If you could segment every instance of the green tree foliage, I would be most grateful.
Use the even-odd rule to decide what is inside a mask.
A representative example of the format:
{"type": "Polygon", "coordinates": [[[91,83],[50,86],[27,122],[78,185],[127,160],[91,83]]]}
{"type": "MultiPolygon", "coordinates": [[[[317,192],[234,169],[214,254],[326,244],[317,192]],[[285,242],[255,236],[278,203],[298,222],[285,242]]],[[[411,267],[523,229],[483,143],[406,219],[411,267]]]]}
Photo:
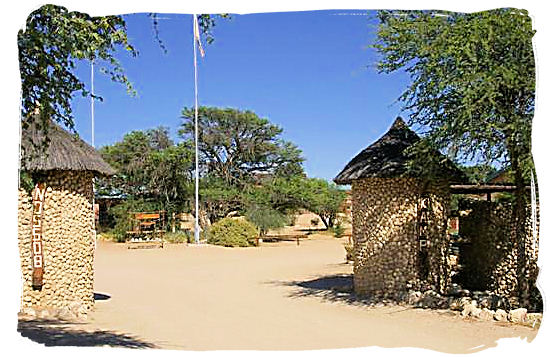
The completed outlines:
{"type": "Polygon", "coordinates": [[[246,247],[255,245],[255,240],[258,236],[258,233],[253,224],[243,219],[224,218],[210,226],[207,233],[207,241],[211,244],[233,247],[246,247]]]}
{"type": "Polygon", "coordinates": [[[265,236],[269,229],[274,229],[281,228],[288,224],[289,220],[287,216],[279,211],[269,206],[251,205],[253,206],[248,207],[245,213],[245,217],[258,228],[261,237],[265,236]]]}
{"type": "Polygon", "coordinates": [[[532,117],[534,109],[535,65],[531,40],[534,33],[527,11],[512,9],[500,9],[470,14],[423,11],[400,12],[384,11],[379,12],[380,25],[376,47],[383,56],[377,67],[386,74],[402,68],[411,75],[412,82],[400,98],[405,104],[403,109],[410,110],[410,123],[421,125],[426,131],[426,140],[462,160],[476,160],[487,164],[500,160],[517,162],[518,168],[529,169],[532,164],[530,152],[531,144],[530,138],[532,117]]]}
{"type": "Polygon", "coordinates": [[[498,171],[495,167],[489,165],[479,164],[480,165],[465,166],[460,169],[467,175],[468,181],[472,183],[479,184],[487,183],[498,171]]]}
{"type": "Polygon", "coordinates": [[[180,207],[185,206],[192,193],[190,184],[193,167],[192,163],[194,158],[192,148],[185,142],[175,145],[169,137],[168,128],[160,127],[144,131],[134,131],[126,134],[121,142],[102,147],[100,151],[102,156],[117,172],[116,176],[101,181],[102,187],[100,193],[121,193],[136,198],[155,200],[161,202],[163,207],[168,208],[174,205],[180,207]]]}
{"type": "MultiPolygon", "coordinates": [[[[378,12],[380,23],[376,47],[382,56],[378,66],[381,72],[388,73],[403,69],[410,74],[412,81],[400,98],[404,103],[404,109],[411,111],[410,122],[426,129],[425,139],[419,147],[443,149],[451,156],[463,161],[470,160],[487,164],[498,162],[510,165],[517,189],[515,193],[515,221],[516,231],[513,238],[518,245],[519,257],[518,271],[518,290],[528,297],[528,288],[525,277],[524,235],[525,217],[525,177],[533,166],[531,154],[531,132],[535,95],[535,64],[532,44],[533,30],[531,20],[526,11],[514,9],[498,9],[476,13],[459,13],[424,11],[399,12],[389,11],[378,12]]],[[[422,150],[422,159],[429,159],[429,150],[422,150]]]]}
{"type": "Polygon", "coordinates": [[[346,196],[345,191],[333,184],[321,179],[313,179],[305,179],[304,182],[302,191],[305,197],[303,199],[305,208],[318,215],[328,229],[333,228],[337,222],[337,215],[340,211],[343,202],[346,196]]]}
{"type": "MultiPolygon", "coordinates": [[[[130,94],[136,93],[115,54],[117,50],[125,51],[134,56],[138,54],[137,50],[131,45],[127,37],[126,24],[122,16],[106,16],[94,17],[55,5],[45,5],[29,14],[24,29],[19,31],[17,39],[18,44],[22,94],[21,103],[22,124],[25,128],[40,117],[38,124],[46,133],[46,141],[48,141],[46,120],[52,120],[60,123],[74,131],[74,120],[70,103],[75,93],[79,92],[84,96],[92,95],[81,79],[76,76],[75,69],[78,60],[95,60],[100,67],[100,71],[110,77],[113,81],[123,84],[130,94]],[[39,117],[30,115],[37,108],[41,109],[39,117]]],[[[216,18],[230,18],[228,14],[211,15],[203,14],[198,16],[200,30],[206,37],[207,43],[211,43],[214,39],[212,31],[216,24],[216,18]]],[[[159,38],[156,15],[153,14],[153,26],[155,30],[155,36],[162,48],[166,49],[159,38]]],[[[93,96],[101,100],[101,96],[93,96]]]]}
{"type": "MultiPolygon", "coordinates": [[[[307,178],[297,175],[289,177],[276,177],[263,180],[260,185],[248,191],[246,196],[247,206],[253,209],[259,207],[267,207],[278,212],[282,216],[289,216],[295,213],[300,208],[306,209],[320,216],[321,219],[327,228],[332,228],[337,222],[337,215],[345,197],[345,191],[340,189],[335,185],[330,183],[325,180],[313,178],[307,178]]],[[[278,228],[274,226],[269,228],[278,228]]]]}
{"type": "MultiPolygon", "coordinates": [[[[295,145],[280,138],[283,129],[249,111],[245,111],[229,108],[224,109],[208,107],[200,107],[199,112],[199,147],[201,167],[203,171],[202,176],[213,176],[223,179],[227,184],[241,187],[253,180],[255,176],[264,174],[275,175],[282,174],[286,175],[303,172],[301,164],[303,160],[301,152],[295,145]]],[[[183,123],[179,133],[185,139],[193,141],[194,135],[194,110],[190,108],[185,108],[182,113],[183,123]]]]}
{"type": "Polygon", "coordinates": [[[223,179],[213,176],[208,176],[201,179],[199,185],[199,198],[202,209],[204,209],[207,216],[210,222],[215,222],[225,217],[230,213],[235,211],[239,211],[244,208],[242,190],[235,186],[231,185],[227,185],[223,179]]]}
{"type": "MultiPolygon", "coordinates": [[[[24,127],[36,118],[30,115],[36,108],[40,107],[40,116],[42,124],[51,119],[61,123],[72,129],[74,124],[70,102],[74,92],[80,91],[84,96],[91,94],[86,90],[84,83],[74,73],[76,60],[91,59],[101,60],[104,65],[101,70],[116,82],[122,83],[130,91],[134,91],[115,55],[115,50],[120,47],[135,56],[137,52],[128,41],[125,22],[121,16],[92,17],[78,12],[69,12],[66,8],[54,5],[45,5],[30,14],[27,19],[25,29],[18,32],[18,40],[22,95],[21,104],[21,111],[24,127]]],[[[45,131],[47,126],[42,125],[45,131]]]]}

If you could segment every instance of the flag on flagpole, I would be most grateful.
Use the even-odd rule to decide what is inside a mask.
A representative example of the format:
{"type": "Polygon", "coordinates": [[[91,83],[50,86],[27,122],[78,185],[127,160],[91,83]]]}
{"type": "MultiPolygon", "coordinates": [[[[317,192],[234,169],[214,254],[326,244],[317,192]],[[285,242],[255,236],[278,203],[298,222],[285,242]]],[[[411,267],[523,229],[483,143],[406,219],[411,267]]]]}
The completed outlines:
{"type": "Polygon", "coordinates": [[[202,46],[200,38],[200,34],[198,20],[196,13],[193,16],[194,25],[193,30],[194,28],[194,35],[196,41],[197,41],[199,52],[200,50],[201,57],[203,57],[205,56],[205,52],[202,46]]]}

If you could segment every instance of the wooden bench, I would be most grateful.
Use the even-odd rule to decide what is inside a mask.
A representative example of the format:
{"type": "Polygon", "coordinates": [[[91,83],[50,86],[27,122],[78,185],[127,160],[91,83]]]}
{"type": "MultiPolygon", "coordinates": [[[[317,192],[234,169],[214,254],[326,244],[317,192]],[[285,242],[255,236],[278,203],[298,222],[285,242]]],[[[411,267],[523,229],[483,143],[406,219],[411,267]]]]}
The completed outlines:
{"type": "MultiPolygon", "coordinates": [[[[268,241],[289,240],[296,240],[297,246],[301,245],[300,244],[300,239],[304,239],[307,238],[307,234],[291,234],[293,235],[286,234],[283,234],[279,235],[267,235],[263,237],[262,236],[262,241],[268,241]]],[[[258,238],[257,236],[256,241],[257,246],[259,246],[259,236],[258,238]]]]}

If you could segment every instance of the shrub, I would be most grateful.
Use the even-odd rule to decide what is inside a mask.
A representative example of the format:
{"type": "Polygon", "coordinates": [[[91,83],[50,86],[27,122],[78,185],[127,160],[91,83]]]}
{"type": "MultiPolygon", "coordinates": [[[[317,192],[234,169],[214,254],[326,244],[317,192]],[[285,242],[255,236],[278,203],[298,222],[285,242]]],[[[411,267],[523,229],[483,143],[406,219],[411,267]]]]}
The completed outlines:
{"type": "Polygon", "coordinates": [[[165,242],[174,243],[189,243],[190,241],[191,236],[190,232],[185,230],[186,231],[168,232],[166,233],[163,238],[165,242]]]}
{"type": "Polygon", "coordinates": [[[98,238],[107,241],[111,241],[115,242],[118,241],[116,235],[111,231],[106,231],[104,232],[98,233],[98,238]]]}
{"type": "Polygon", "coordinates": [[[353,245],[348,243],[349,244],[344,244],[344,246],[346,253],[346,262],[349,262],[354,260],[353,255],[353,245]]]}
{"type": "Polygon", "coordinates": [[[256,239],[258,235],[258,232],[252,223],[243,219],[225,218],[211,225],[208,230],[207,239],[208,243],[230,247],[241,247],[254,246],[256,243],[256,239]]]}
{"type": "Polygon", "coordinates": [[[340,225],[342,224],[338,223],[332,228],[332,232],[335,238],[340,238],[344,235],[345,229],[340,225]]]}

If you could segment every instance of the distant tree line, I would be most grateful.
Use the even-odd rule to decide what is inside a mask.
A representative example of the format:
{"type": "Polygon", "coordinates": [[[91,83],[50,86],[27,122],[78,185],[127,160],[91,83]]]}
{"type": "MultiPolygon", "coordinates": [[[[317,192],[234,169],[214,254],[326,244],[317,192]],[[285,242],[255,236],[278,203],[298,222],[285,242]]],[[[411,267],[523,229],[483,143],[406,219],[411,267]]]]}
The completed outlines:
{"type": "MultiPolygon", "coordinates": [[[[282,128],[251,112],[228,108],[200,107],[199,112],[199,146],[200,180],[199,191],[201,224],[203,228],[230,215],[244,215],[257,226],[262,235],[268,230],[290,224],[298,210],[306,209],[317,214],[328,229],[337,225],[337,215],[346,193],[337,186],[322,179],[307,178],[303,168],[304,159],[301,150],[294,144],[281,138],[282,128]]],[[[125,195],[125,203],[114,208],[112,213],[123,231],[125,216],[129,210],[142,210],[161,209],[170,212],[188,212],[194,214],[194,121],[193,108],[185,108],[182,112],[182,123],[178,132],[179,142],[175,143],[170,137],[168,128],[164,127],[127,133],[120,142],[102,147],[99,153],[118,172],[114,177],[98,181],[97,192],[101,195],[125,195]]]]}

